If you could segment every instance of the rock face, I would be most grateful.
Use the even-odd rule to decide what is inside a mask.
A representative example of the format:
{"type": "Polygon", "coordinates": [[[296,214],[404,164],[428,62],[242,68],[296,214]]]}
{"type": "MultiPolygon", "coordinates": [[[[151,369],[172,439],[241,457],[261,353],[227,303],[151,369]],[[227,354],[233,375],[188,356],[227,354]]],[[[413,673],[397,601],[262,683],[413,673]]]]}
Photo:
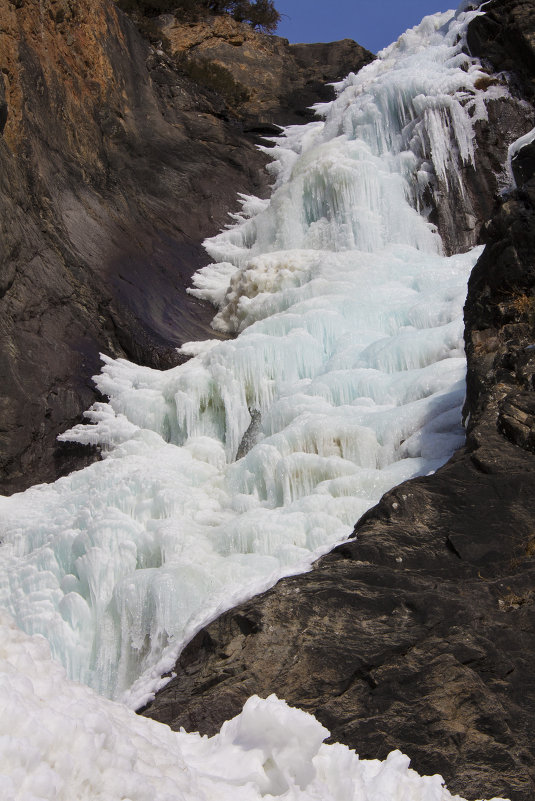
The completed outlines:
{"type": "Polygon", "coordinates": [[[227,16],[212,17],[203,23],[181,24],[171,15],[163,15],[153,23],[166,49],[172,56],[182,58],[182,64],[204,84],[219,87],[237,115],[243,120],[246,129],[264,131],[277,130],[277,126],[306,122],[315,117],[309,108],[312,104],[333,99],[334,90],[325,84],[344,78],[350,71],[356,71],[374,58],[372,54],[350,39],[327,44],[289,44],[286,39],[254,32],[249,25],[235,21],[227,16]]]}
{"type": "Polygon", "coordinates": [[[511,84],[518,94],[532,101],[535,96],[535,33],[533,21],[533,0],[492,0],[484,6],[485,13],[471,23],[468,38],[468,45],[471,53],[487,61],[495,71],[508,71],[511,84]]]}
{"type": "MultiPolygon", "coordinates": [[[[220,91],[200,82],[188,68],[149,43],[111,0],[0,0],[0,370],[2,377],[0,404],[0,479],[3,493],[17,491],[39,481],[51,480],[96,456],[56,443],[56,435],[77,421],[96,396],[90,377],[99,370],[99,351],[158,367],[177,363],[176,346],[190,339],[205,338],[213,311],[185,294],[191,274],[208,260],[200,243],[221,228],[236,205],[236,192],[264,195],[269,189],[264,156],[255,148],[259,138],[244,132],[244,122],[220,91]]],[[[268,70],[264,42],[288,52],[286,40],[249,34],[248,57],[254,61],[255,41],[263,70],[268,70]]],[[[333,44],[321,79],[333,80],[340,76],[348,45],[333,44]]],[[[318,78],[301,69],[302,85],[318,78]]],[[[306,113],[297,100],[290,113],[306,113]]],[[[217,41],[225,45],[224,30],[217,41]]]]}
{"type": "MultiPolygon", "coordinates": [[[[447,254],[466,251],[481,241],[481,228],[492,214],[496,198],[509,181],[505,167],[507,159],[508,146],[535,125],[535,115],[532,107],[519,97],[510,96],[491,101],[487,104],[488,119],[479,121],[475,125],[475,146],[474,163],[462,166],[464,193],[455,181],[448,184],[439,178],[436,197],[428,199],[431,209],[430,220],[435,223],[442,237],[447,254]]],[[[506,84],[506,77],[489,75],[489,83],[506,84]]]]}
{"type": "MultiPolygon", "coordinates": [[[[412,480],[386,494],[358,523],[354,538],[318,562],[309,574],[282,580],[272,590],[227,613],[199,633],[180,656],[175,677],[144,713],[173,726],[213,734],[224,720],[238,713],[247,697],[275,692],[289,702],[314,713],[336,739],[356,749],[362,757],[383,757],[395,747],[411,755],[413,767],[421,773],[442,773],[450,789],[470,799],[500,795],[516,801],[531,801],[535,796],[535,681],[532,667],[535,654],[535,491],[535,267],[535,147],[521,149],[513,164],[518,189],[505,196],[481,234],[488,245],[472,274],[465,312],[468,367],[466,445],[434,476],[412,480]]],[[[535,41],[535,3],[495,1],[487,5],[494,21],[504,18],[526,42],[535,41]]],[[[482,52],[493,52],[497,28],[480,17],[470,41],[477,39],[482,52]]],[[[517,91],[529,84],[522,48],[507,52],[517,91]]]]}

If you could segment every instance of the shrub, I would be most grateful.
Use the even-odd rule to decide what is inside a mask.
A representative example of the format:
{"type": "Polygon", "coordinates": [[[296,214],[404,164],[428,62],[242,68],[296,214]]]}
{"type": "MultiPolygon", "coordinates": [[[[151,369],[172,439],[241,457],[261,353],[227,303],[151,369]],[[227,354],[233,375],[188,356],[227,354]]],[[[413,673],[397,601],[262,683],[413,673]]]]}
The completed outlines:
{"type": "Polygon", "coordinates": [[[202,60],[195,60],[182,57],[178,62],[183,71],[196,83],[201,85],[216,92],[222,96],[229,106],[234,107],[238,106],[249,99],[249,92],[245,86],[235,80],[230,72],[225,68],[214,62],[202,60]]]}
{"type": "Polygon", "coordinates": [[[535,296],[533,295],[529,296],[523,293],[518,293],[514,295],[512,304],[515,311],[520,317],[527,321],[533,327],[535,327],[535,296]]]}
{"type": "Polygon", "coordinates": [[[256,2],[250,4],[249,16],[248,20],[254,28],[258,28],[269,33],[274,33],[280,21],[280,14],[274,7],[272,0],[256,0],[256,2]]]}

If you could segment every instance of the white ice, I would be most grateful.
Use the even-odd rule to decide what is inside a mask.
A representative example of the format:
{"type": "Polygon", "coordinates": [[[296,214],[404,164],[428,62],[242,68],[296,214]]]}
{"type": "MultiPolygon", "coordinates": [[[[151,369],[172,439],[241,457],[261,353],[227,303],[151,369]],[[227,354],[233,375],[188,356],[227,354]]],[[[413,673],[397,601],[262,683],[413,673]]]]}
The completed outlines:
{"type": "Polygon", "coordinates": [[[273,695],[266,699],[250,698],[239,716],[224,724],[220,733],[211,738],[171,731],[168,727],[137,715],[122,705],[102,698],[86,687],[67,680],[63,668],[50,659],[48,642],[40,636],[30,637],[19,630],[4,612],[0,612],[0,695],[3,703],[0,719],[0,795],[3,801],[208,801],[258,801],[276,798],[299,801],[463,801],[447,792],[440,776],[422,777],[409,768],[409,758],[395,750],[384,761],[362,760],[345,746],[322,744],[329,732],[307,713],[289,707],[273,695]]]}

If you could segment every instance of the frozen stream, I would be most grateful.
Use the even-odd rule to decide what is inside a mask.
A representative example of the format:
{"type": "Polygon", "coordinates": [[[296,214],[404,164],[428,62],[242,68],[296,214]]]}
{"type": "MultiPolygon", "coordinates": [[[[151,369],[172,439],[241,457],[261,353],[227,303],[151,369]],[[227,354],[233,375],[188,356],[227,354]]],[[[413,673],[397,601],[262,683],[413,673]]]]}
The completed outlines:
{"type": "Polygon", "coordinates": [[[2,696],[7,702],[4,769],[6,798],[250,799],[288,793],[287,798],[447,801],[438,777],[425,781],[406,769],[408,760],[398,753],[384,763],[360,761],[343,746],[321,746],[326,731],[310,717],[275,700],[250,700],[247,710],[212,741],[170,731],[67,681],[58,665],[49,662],[44,642],[25,635],[42,634],[69,677],[134,708],[147,701],[189,637],[219,612],[272,585],[279,577],[307,569],[315,558],[349,535],[356,521],[386,490],[410,477],[435,471],[464,440],[461,419],[465,370],[462,315],[467,279],[480,250],[444,258],[439,235],[425,218],[438,176],[461,186],[461,166],[473,160],[473,122],[485,116],[485,99],[504,89],[476,90],[481,66],[460,51],[466,25],[475,12],[429,16],[362,71],[339,84],[337,100],[321,108],[322,121],[288,129],[271,150],[275,187],[270,201],[247,197],[232,226],[205,244],[215,262],[195,275],[193,292],[218,306],[214,327],[238,334],[234,340],[188,343],[182,350],[193,357],[182,366],[162,372],[106,357],[96,385],[110,400],[88,411],[89,424],[66,433],[63,438],[101,445],[105,459],[72,475],[0,501],[0,604],[23,632],[3,620],[2,696]],[[14,697],[25,711],[22,719],[12,707],[14,697]],[[16,794],[29,775],[28,795],[16,794]]]}

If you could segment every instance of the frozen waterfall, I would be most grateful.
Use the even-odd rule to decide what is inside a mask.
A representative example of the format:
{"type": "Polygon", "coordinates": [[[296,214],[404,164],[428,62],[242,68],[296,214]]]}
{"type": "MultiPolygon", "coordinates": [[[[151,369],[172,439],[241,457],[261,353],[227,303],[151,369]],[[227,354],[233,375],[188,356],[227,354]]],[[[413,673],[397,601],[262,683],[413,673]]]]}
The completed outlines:
{"type": "Polygon", "coordinates": [[[504,90],[483,81],[480,65],[461,51],[466,25],[477,11],[430,16],[379,55],[376,61],[337,85],[337,100],[318,108],[321,121],[287,129],[270,150],[274,189],[269,201],[245,196],[231,226],[205,244],[214,262],[195,275],[193,293],[217,305],[214,327],[236,338],[189,343],[181,349],[191,360],[165,373],[106,357],[96,385],[110,399],[87,412],[88,421],[61,438],[101,446],[103,460],[55,482],[0,501],[0,697],[2,701],[0,788],[5,799],[180,801],[218,798],[248,801],[277,795],[302,801],[393,798],[403,801],[455,801],[438,776],[422,778],[408,768],[408,758],[395,751],[383,762],[360,759],[345,746],[321,744],[328,732],[310,716],[274,698],[250,698],[242,713],[211,739],[175,732],[101,696],[139,706],[157,690],[185,642],[209,619],[288,574],[306,570],[318,556],[351,534],[354,523],[386,490],[410,477],[433,472],[463,443],[460,409],[464,397],[463,308],[467,278],[480,250],[445,258],[438,233],[427,219],[439,178],[462,192],[462,167],[473,160],[474,121],[485,117],[485,100],[504,90]]]}
{"type": "Polygon", "coordinates": [[[307,569],[318,556],[349,535],[356,520],[392,486],[440,467],[464,440],[459,411],[465,394],[462,311],[468,276],[480,250],[445,258],[437,230],[426,220],[438,176],[462,187],[462,166],[473,159],[473,123],[485,115],[485,100],[503,89],[477,90],[481,66],[461,51],[466,22],[477,12],[446,13],[426,18],[361,71],[337,85],[337,100],[318,109],[322,121],[288,128],[269,150],[275,184],[270,200],[242,197],[242,210],[229,227],[205,245],[214,262],[195,275],[193,294],[211,300],[219,309],[213,326],[237,337],[186,344],[181,350],[193,357],[180,367],[162,372],[106,357],[96,385],[110,399],[87,412],[89,423],[66,433],[62,438],[101,445],[105,459],[77,473],[10,498],[1,498],[0,603],[27,634],[43,634],[70,677],[135,707],[148,699],[188,638],[214,615],[274,583],[279,577],[307,569]]]}

